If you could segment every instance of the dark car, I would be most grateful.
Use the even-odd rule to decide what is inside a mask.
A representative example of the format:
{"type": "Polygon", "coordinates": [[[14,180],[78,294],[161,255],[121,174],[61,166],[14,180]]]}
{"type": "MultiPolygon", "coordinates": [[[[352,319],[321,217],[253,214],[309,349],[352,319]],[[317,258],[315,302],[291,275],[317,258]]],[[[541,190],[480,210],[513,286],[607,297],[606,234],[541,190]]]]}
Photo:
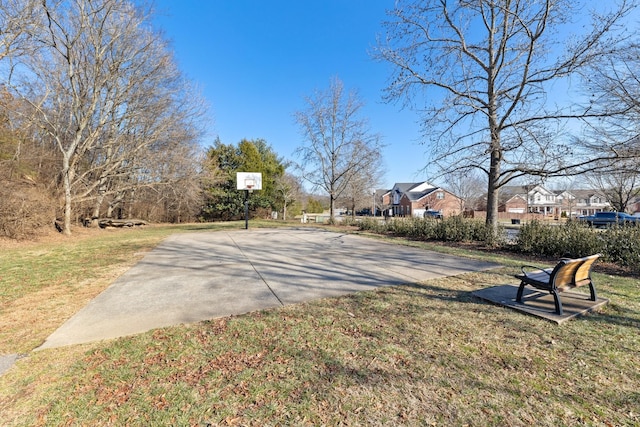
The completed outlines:
{"type": "Polygon", "coordinates": [[[601,227],[617,225],[640,225],[640,217],[636,217],[623,212],[597,212],[593,215],[580,217],[579,220],[587,223],[588,225],[596,227],[601,227]]]}
{"type": "Polygon", "coordinates": [[[426,210],[424,213],[424,218],[430,218],[439,219],[443,219],[443,215],[440,211],[430,210],[426,210]]]}

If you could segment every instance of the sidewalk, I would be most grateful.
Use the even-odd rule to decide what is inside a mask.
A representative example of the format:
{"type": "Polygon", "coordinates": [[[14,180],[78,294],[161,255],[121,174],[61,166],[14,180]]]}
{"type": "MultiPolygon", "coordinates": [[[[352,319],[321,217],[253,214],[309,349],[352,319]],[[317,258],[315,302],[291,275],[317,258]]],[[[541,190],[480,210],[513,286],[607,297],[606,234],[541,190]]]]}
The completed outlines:
{"type": "Polygon", "coordinates": [[[113,284],[54,332],[39,349],[45,349],[137,334],[151,329],[233,315],[321,298],[330,297],[387,286],[418,282],[434,278],[493,268],[497,265],[447,255],[362,237],[309,228],[277,228],[181,234],[171,236],[118,279],[113,284]]]}

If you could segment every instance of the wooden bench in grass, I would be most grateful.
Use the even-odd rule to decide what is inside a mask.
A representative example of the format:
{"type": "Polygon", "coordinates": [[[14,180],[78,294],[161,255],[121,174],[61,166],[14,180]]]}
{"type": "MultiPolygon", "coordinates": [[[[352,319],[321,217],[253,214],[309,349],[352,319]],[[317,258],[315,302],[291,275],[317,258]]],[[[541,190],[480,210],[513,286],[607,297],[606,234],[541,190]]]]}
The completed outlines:
{"type": "Polygon", "coordinates": [[[597,254],[581,258],[573,259],[564,258],[553,268],[549,268],[545,269],[533,266],[524,265],[521,269],[522,273],[515,275],[515,277],[521,280],[517,295],[516,301],[521,303],[523,294],[524,286],[529,285],[538,289],[547,291],[553,295],[556,310],[556,314],[563,315],[563,310],[559,293],[578,286],[588,285],[590,289],[590,299],[596,302],[597,294],[591,276],[591,268],[593,264],[602,254],[597,254]],[[526,269],[534,269],[531,271],[526,271],[526,269]]]}

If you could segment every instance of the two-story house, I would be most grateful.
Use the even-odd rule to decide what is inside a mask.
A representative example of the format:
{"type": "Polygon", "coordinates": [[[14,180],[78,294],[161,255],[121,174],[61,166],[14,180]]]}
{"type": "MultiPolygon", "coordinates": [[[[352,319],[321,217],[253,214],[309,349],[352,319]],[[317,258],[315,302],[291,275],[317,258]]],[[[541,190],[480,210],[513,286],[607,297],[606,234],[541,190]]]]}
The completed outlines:
{"type": "Polygon", "coordinates": [[[426,210],[437,211],[446,216],[456,215],[461,213],[462,200],[450,192],[440,187],[435,186],[425,181],[420,183],[396,183],[391,190],[387,191],[382,197],[382,202],[387,208],[385,214],[391,216],[404,216],[423,217],[426,210]]]}
{"type": "Polygon", "coordinates": [[[575,197],[575,198],[568,211],[574,213],[570,216],[591,215],[597,212],[605,211],[611,209],[611,205],[605,195],[595,190],[568,190],[569,193],[575,197]]]}
{"type": "Polygon", "coordinates": [[[532,185],[530,186],[507,186],[502,188],[500,192],[500,211],[511,213],[539,213],[544,215],[575,217],[582,215],[591,215],[597,212],[610,209],[610,204],[604,195],[594,190],[571,190],[551,191],[540,185],[532,185]]]}
{"type": "Polygon", "coordinates": [[[500,202],[499,211],[511,213],[539,213],[545,215],[560,216],[561,212],[562,204],[560,199],[558,199],[558,194],[545,188],[540,185],[532,185],[528,186],[505,186],[500,189],[500,202]]]}

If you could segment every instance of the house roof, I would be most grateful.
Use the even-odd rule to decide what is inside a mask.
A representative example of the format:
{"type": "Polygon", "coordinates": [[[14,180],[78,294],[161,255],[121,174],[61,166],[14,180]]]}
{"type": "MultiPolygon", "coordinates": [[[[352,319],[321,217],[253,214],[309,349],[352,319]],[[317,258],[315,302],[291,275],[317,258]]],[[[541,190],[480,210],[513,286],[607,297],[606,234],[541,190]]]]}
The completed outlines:
{"type": "Polygon", "coordinates": [[[390,191],[391,190],[383,189],[376,189],[375,192],[375,197],[378,198],[382,198],[384,195],[389,193],[390,191]]]}
{"type": "Polygon", "coordinates": [[[442,189],[434,187],[423,191],[412,191],[406,192],[404,193],[407,198],[412,202],[417,201],[430,194],[438,190],[442,191],[442,189]]]}
{"type": "MultiPolygon", "coordinates": [[[[505,203],[507,203],[515,199],[519,199],[526,202],[527,200],[527,199],[525,194],[514,194],[516,195],[512,195],[507,199],[506,199],[505,203]]],[[[501,199],[502,201],[502,196],[501,199]]]]}
{"type": "Polygon", "coordinates": [[[396,191],[402,194],[406,197],[412,202],[415,202],[436,191],[446,191],[441,188],[434,186],[429,183],[425,181],[426,182],[412,183],[396,183],[391,191],[396,191]]]}
{"type": "Polygon", "coordinates": [[[436,188],[436,187],[432,185],[425,181],[426,182],[412,183],[395,183],[393,189],[398,189],[401,193],[416,192],[423,192],[430,189],[432,190],[436,188]]]}
{"type": "Polygon", "coordinates": [[[590,199],[590,198],[595,196],[602,197],[606,197],[602,192],[592,189],[579,189],[575,190],[565,190],[569,193],[575,197],[579,199],[590,199]]]}
{"type": "Polygon", "coordinates": [[[500,188],[498,197],[501,204],[503,204],[515,197],[520,196],[526,200],[527,194],[527,189],[523,186],[504,186],[500,188]]]}
{"type": "Polygon", "coordinates": [[[565,190],[559,191],[555,191],[549,190],[541,185],[535,184],[536,185],[518,186],[517,185],[511,186],[504,186],[500,188],[499,197],[500,203],[504,204],[505,203],[517,196],[527,200],[528,196],[533,195],[537,193],[544,195],[553,195],[557,196],[565,192],[565,190]]]}
{"type": "Polygon", "coordinates": [[[404,183],[395,183],[392,189],[388,190],[376,190],[376,195],[386,195],[392,193],[396,193],[405,197],[408,198],[411,203],[417,202],[429,195],[437,191],[442,191],[457,197],[456,195],[440,187],[435,186],[426,181],[415,183],[416,182],[404,183]]]}

